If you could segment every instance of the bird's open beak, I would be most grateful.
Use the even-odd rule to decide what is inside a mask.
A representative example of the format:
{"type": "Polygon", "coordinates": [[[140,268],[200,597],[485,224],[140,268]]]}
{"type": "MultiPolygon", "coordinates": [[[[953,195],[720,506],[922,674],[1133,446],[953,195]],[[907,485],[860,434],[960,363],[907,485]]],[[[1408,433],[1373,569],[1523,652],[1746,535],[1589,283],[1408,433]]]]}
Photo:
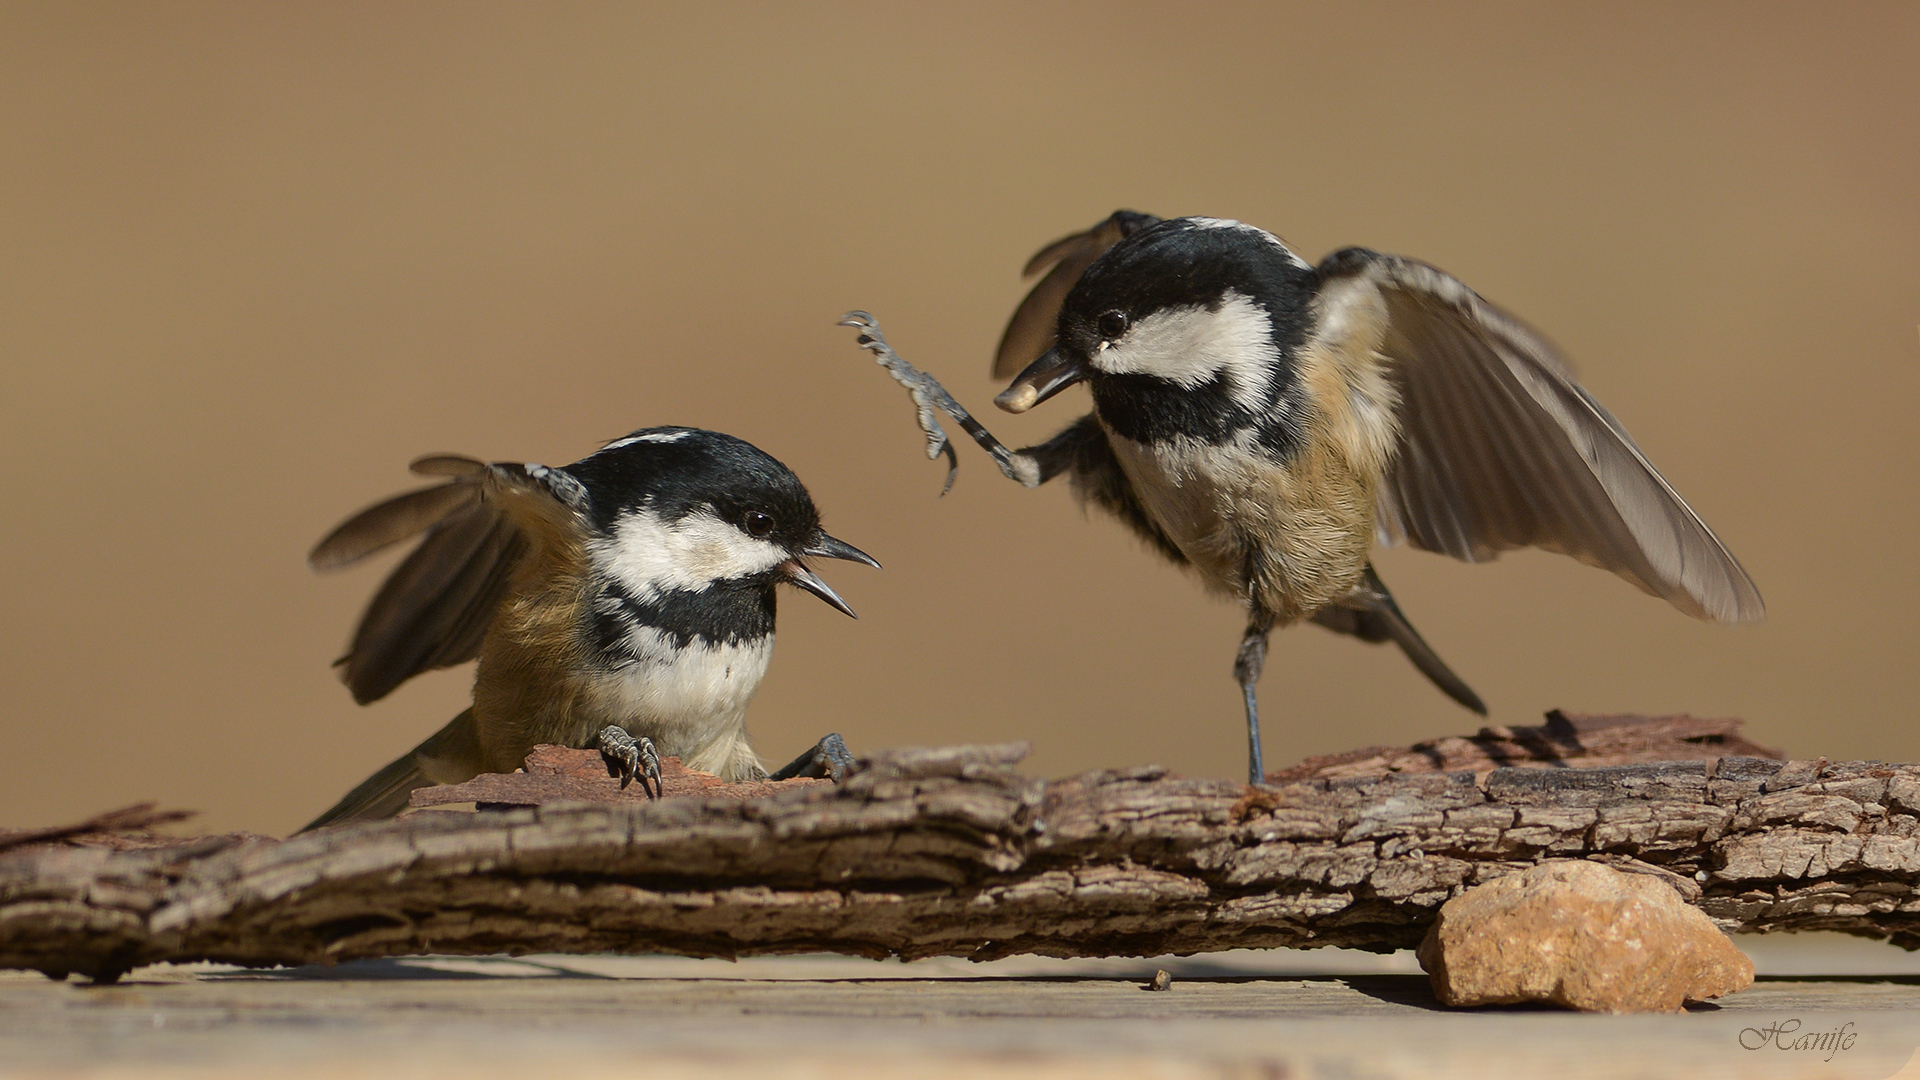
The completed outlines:
{"type": "MultiPolygon", "coordinates": [[[[815,595],[849,617],[858,617],[852,608],[820,578],[798,559],[791,559],[782,565],[787,581],[815,595]]],[[[800,555],[859,562],[880,569],[880,564],[870,556],[849,544],[822,533],[817,540],[802,551],[800,555]]]]}
{"type": "Polygon", "coordinates": [[[819,557],[858,562],[877,569],[882,567],[875,559],[850,544],[822,533],[820,538],[800,553],[805,556],[819,557]]]}
{"type": "Polygon", "coordinates": [[[1017,375],[1009,387],[994,399],[996,405],[1011,413],[1022,413],[1087,377],[1087,367],[1079,361],[1065,358],[1056,347],[1049,349],[1017,375]]]}

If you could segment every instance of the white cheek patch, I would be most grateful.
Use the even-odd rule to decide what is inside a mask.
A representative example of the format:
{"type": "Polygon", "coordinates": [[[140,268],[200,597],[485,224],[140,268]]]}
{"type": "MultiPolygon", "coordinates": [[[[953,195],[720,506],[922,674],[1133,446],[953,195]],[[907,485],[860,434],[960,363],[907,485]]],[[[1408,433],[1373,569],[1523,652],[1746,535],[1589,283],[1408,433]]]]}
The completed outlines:
{"type": "Polygon", "coordinates": [[[791,556],[775,544],[751,537],[716,517],[710,510],[699,510],[671,523],[646,508],[620,517],[608,536],[594,540],[589,546],[592,560],[639,598],[671,590],[701,591],[717,580],[742,577],[770,571],[791,556]]]}
{"type": "Polygon", "coordinates": [[[1142,374],[1166,379],[1185,389],[1194,389],[1223,374],[1233,382],[1237,396],[1263,400],[1280,357],[1271,337],[1271,322],[1265,310],[1244,294],[1229,291],[1217,311],[1198,306],[1177,307],[1156,312],[1136,322],[1120,340],[1095,355],[1092,365],[1104,372],[1115,374],[1142,374]]]}

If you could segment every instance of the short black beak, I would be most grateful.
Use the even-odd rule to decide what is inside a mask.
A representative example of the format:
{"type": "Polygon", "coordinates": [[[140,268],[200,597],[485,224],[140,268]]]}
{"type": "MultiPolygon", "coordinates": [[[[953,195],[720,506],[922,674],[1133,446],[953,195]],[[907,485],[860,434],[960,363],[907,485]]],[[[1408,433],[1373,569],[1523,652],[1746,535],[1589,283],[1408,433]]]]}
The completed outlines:
{"type": "Polygon", "coordinates": [[[1087,377],[1087,369],[1081,362],[1063,357],[1057,346],[1049,349],[1017,375],[1009,387],[994,399],[997,406],[1011,413],[1022,413],[1087,377]]]}
{"type": "MultiPolygon", "coordinates": [[[[858,617],[852,608],[820,578],[798,559],[792,559],[781,565],[788,582],[815,595],[849,617],[858,617]]],[[[815,541],[802,551],[800,555],[859,562],[880,569],[880,564],[870,556],[849,544],[822,533],[815,541]]]]}

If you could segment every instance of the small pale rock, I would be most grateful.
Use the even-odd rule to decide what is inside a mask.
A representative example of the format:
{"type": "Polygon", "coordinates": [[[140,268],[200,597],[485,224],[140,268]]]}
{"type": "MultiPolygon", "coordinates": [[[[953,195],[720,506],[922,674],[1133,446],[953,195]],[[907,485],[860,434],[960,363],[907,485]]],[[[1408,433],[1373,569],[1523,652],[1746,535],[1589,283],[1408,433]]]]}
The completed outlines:
{"type": "Polygon", "coordinates": [[[1671,886],[1652,876],[1626,874],[1592,861],[1551,861],[1474,887],[1446,903],[1416,953],[1441,1003],[1453,1007],[1544,1001],[1585,1012],[1676,1012],[1684,1005],[1742,990],[1753,982],[1753,964],[1700,911],[1687,905],[1671,886]]]}

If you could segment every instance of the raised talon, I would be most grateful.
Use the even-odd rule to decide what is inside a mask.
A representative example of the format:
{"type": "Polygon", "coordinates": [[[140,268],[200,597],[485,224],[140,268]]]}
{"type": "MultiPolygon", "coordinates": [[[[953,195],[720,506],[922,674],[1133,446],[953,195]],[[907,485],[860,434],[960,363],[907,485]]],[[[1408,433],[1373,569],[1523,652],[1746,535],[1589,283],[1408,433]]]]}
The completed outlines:
{"type": "Polygon", "coordinates": [[[958,461],[957,451],[949,440],[941,448],[941,452],[947,457],[949,466],[940,494],[943,498],[952,488],[957,475],[958,461]]]}
{"type": "Polygon", "coordinates": [[[939,423],[937,414],[943,412],[958,422],[989,455],[1006,476],[1027,487],[1037,486],[1041,479],[1038,463],[1025,453],[1011,451],[993,436],[933,378],[904,360],[886,341],[876,321],[865,311],[853,311],[843,317],[839,324],[858,328],[857,343],[873,354],[875,361],[907,390],[916,408],[917,422],[926,439],[926,452],[929,459],[947,455],[949,468],[941,494],[950,490],[957,472],[958,458],[949,437],[939,423]]]}
{"type": "Polygon", "coordinates": [[[658,799],[663,791],[661,771],[658,755],[650,739],[644,736],[637,739],[618,725],[609,725],[600,732],[597,738],[597,746],[611,777],[618,777],[622,791],[637,778],[649,799],[658,799]]]}
{"type": "Polygon", "coordinates": [[[935,380],[911,366],[889,346],[872,316],[864,311],[853,311],[843,317],[839,324],[856,328],[860,331],[855,338],[859,346],[873,353],[876,363],[884,367],[895,380],[908,390],[917,410],[917,421],[927,440],[927,455],[931,460],[944,452],[949,456],[950,470],[942,495],[951,487],[954,472],[957,468],[957,456],[952,450],[948,436],[937,420],[936,409],[943,409],[957,417],[965,413],[935,380]]]}

